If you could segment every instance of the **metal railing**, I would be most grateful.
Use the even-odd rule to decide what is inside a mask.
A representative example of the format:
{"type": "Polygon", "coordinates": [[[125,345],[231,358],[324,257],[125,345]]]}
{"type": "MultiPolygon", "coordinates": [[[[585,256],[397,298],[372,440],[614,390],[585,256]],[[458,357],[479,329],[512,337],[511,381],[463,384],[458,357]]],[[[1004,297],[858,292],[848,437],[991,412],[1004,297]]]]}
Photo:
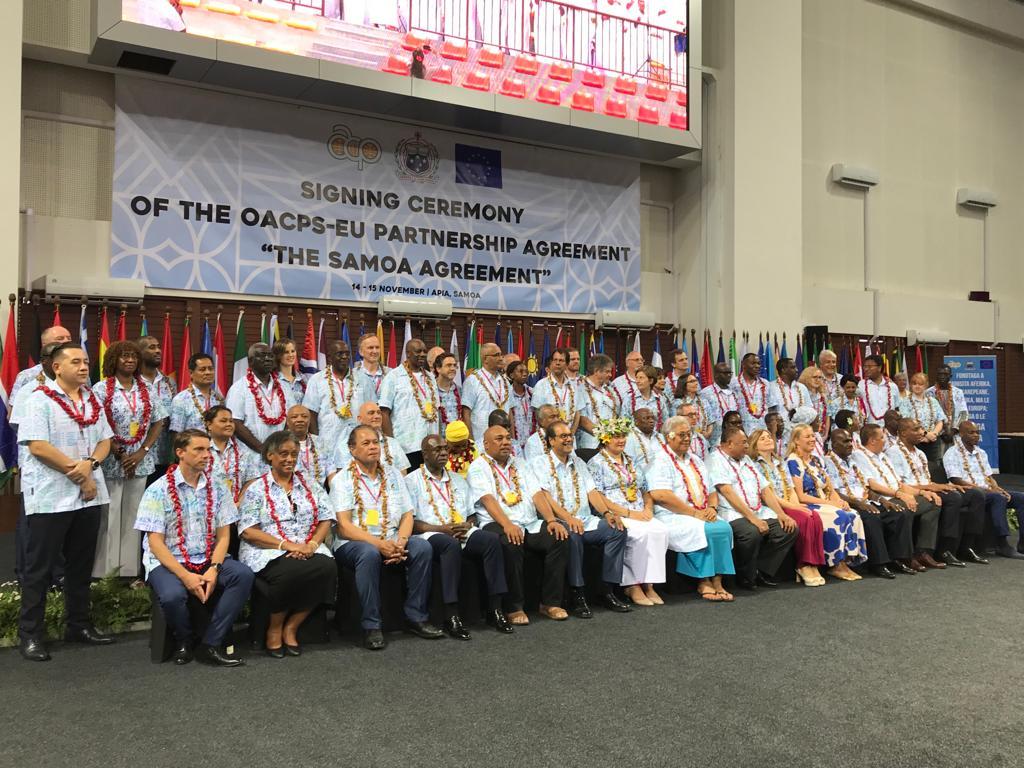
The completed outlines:
{"type": "Polygon", "coordinates": [[[509,53],[527,53],[539,57],[606,72],[611,75],[622,74],[682,86],[686,84],[686,34],[634,19],[590,10],[555,0],[409,0],[409,25],[411,30],[451,40],[459,40],[476,47],[492,46],[509,53]]]}

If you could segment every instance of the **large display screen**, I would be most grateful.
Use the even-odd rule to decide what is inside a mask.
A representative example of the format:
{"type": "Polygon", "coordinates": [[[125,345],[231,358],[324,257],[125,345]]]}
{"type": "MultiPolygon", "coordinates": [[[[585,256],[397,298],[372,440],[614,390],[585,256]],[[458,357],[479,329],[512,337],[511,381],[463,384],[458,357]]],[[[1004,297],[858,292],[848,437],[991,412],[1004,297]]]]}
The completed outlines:
{"type": "Polygon", "coordinates": [[[123,0],[123,19],[175,31],[448,84],[677,128],[687,128],[687,0],[252,0],[123,0]]]}

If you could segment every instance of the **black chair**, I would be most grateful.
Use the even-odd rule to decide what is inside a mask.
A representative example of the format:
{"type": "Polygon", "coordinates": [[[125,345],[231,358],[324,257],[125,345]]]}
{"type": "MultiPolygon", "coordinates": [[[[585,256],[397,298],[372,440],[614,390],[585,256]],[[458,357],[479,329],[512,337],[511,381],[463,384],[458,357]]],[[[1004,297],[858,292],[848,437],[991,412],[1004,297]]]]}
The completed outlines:
{"type": "MultiPolygon", "coordinates": [[[[176,647],[176,642],[170,627],[168,626],[155,592],[151,588],[151,624],[149,644],[152,663],[163,663],[170,659],[176,647]]],[[[217,597],[205,604],[189,594],[187,603],[194,635],[201,638],[210,622],[217,597]]],[[[225,645],[232,646],[237,645],[245,624],[235,624],[225,645]]]]}

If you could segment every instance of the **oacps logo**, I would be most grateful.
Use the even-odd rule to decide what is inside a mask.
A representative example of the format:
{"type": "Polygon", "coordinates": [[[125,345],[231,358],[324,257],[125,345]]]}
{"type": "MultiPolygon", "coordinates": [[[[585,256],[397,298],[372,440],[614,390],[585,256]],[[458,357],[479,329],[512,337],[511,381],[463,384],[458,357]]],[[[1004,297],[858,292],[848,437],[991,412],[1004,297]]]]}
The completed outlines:
{"type": "Polygon", "coordinates": [[[363,170],[364,165],[378,162],[382,155],[382,149],[380,144],[376,139],[354,136],[346,125],[338,124],[333,127],[333,131],[327,142],[327,147],[330,155],[337,160],[346,160],[354,162],[359,170],[363,170]]]}

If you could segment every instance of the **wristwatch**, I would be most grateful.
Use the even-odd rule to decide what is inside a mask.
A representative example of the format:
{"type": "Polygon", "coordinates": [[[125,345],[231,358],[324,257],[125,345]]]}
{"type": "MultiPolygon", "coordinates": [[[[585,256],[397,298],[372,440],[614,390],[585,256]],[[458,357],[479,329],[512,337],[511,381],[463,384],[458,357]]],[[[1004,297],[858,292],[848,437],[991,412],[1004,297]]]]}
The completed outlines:
{"type": "Polygon", "coordinates": [[[99,469],[101,465],[101,462],[95,458],[91,456],[85,458],[90,462],[92,470],[94,471],[99,469]]]}
{"type": "Polygon", "coordinates": [[[214,569],[219,573],[222,569],[223,563],[211,563],[210,567],[214,569]]]}

